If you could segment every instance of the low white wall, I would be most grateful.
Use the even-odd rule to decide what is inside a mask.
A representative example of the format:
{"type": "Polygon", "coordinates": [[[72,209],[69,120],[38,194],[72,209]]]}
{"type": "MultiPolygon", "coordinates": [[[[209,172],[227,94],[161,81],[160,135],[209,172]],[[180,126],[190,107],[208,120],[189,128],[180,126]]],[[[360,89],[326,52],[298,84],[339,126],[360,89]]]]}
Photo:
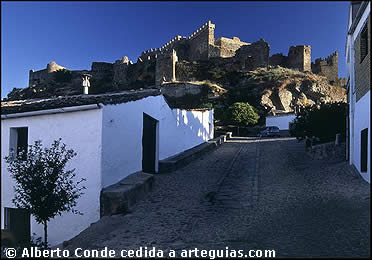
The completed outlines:
{"type": "Polygon", "coordinates": [[[115,105],[106,105],[103,109],[103,139],[102,147],[103,151],[102,164],[103,187],[106,187],[119,181],[130,174],[142,170],[142,145],[143,113],[147,114],[159,121],[159,160],[161,160],[186,150],[213,138],[213,111],[188,111],[177,109],[170,109],[165,101],[163,96],[153,96],[133,102],[115,105]]]}
{"type": "MultiPolygon", "coordinates": [[[[14,197],[14,192],[13,188],[14,182],[6,168],[4,157],[9,154],[9,149],[10,127],[28,127],[28,143],[32,144],[37,140],[41,140],[44,147],[49,146],[55,140],[61,137],[62,142],[66,144],[68,148],[76,150],[77,154],[67,165],[67,169],[75,168],[76,180],[87,178],[83,185],[87,188],[82,196],[78,200],[76,208],[85,215],[77,215],[70,213],[63,213],[62,216],[57,216],[48,223],[49,244],[56,245],[75,236],[92,223],[98,221],[100,216],[99,207],[99,202],[101,187],[101,157],[102,109],[96,109],[85,111],[64,113],[7,119],[2,119],[1,129],[2,133],[1,138],[1,157],[2,162],[1,189],[1,227],[4,228],[4,207],[15,207],[11,201],[14,197]]],[[[43,237],[43,226],[36,223],[32,216],[31,227],[31,234],[35,233],[39,236],[43,237]]]]}
{"type": "Polygon", "coordinates": [[[289,114],[291,115],[277,116],[267,116],[266,119],[266,126],[275,126],[279,127],[280,130],[289,130],[289,123],[295,119],[297,117],[293,114],[289,114]]]}
{"type": "Polygon", "coordinates": [[[352,164],[354,164],[362,176],[366,181],[370,183],[370,158],[371,154],[370,147],[371,142],[370,138],[371,134],[370,119],[370,91],[362,97],[359,101],[355,103],[354,124],[354,138],[350,138],[350,144],[352,151],[350,160],[352,164]],[[368,155],[367,172],[360,172],[361,167],[360,163],[361,155],[361,131],[366,128],[368,128],[368,155]]]}

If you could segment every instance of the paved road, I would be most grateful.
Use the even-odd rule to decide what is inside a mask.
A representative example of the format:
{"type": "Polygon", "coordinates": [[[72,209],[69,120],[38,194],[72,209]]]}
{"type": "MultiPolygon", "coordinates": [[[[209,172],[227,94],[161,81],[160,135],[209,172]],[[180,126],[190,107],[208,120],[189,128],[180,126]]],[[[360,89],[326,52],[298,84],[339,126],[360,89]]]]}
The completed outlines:
{"type": "Polygon", "coordinates": [[[253,138],[234,138],[217,149],[183,168],[168,174],[155,175],[155,185],[147,200],[139,202],[132,212],[123,216],[104,217],[71,241],[68,249],[79,247],[94,249],[107,247],[114,250],[133,249],[141,247],[156,247],[164,250],[201,249],[242,249],[247,251],[251,249],[274,249],[278,257],[331,257],[370,256],[370,186],[351,171],[346,162],[315,160],[309,159],[304,152],[304,144],[290,138],[268,139],[257,140],[253,138]]]}

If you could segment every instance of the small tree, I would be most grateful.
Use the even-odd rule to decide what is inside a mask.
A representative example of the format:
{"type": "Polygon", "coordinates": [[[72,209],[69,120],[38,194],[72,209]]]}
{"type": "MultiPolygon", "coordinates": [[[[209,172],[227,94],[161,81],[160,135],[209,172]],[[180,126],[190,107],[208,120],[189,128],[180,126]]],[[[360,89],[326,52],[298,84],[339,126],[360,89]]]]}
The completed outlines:
{"type": "Polygon", "coordinates": [[[73,208],[77,205],[77,200],[83,193],[84,186],[78,187],[81,182],[86,181],[83,179],[75,183],[74,179],[76,176],[75,169],[69,170],[65,170],[65,166],[70,159],[77,155],[72,149],[67,150],[66,145],[61,143],[61,138],[54,141],[50,148],[42,148],[41,141],[35,141],[34,145],[29,145],[28,151],[22,151],[17,155],[12,155],[5,157],[11,177],[17,182],[14,187],[15,197],[12,201],[17,208],[25,208],[34,216],[37,223],[44,225],[44,244],[47,248],[47,222],[63,212],[72,212],[75,214],[83,214],[73,208]]]}
{"type": "Polygon", "coordinates": [[[230,106],[227,110],[225,116],[226,121],[230,121],[238,126],[238,136],[239,134],[239,126],[246,126],[253,125],[257,123],[260,117],[253,107],[248,103],[241,102],[237,102],[230,106]]]}

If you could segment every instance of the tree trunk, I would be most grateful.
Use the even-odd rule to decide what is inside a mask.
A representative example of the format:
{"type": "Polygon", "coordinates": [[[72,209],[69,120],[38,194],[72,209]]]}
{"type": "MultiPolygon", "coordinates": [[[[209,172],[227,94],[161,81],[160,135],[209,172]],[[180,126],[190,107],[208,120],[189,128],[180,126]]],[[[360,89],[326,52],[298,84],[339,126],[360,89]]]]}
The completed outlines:
{"type": "Polygon", "coordinates": [[[237,128],[237,136],[240,136],[239,131],[239,125],[237,128]]]}
{"type": "Polygon", "coordinates": [[[48,244],[47,243],[47,221],[44,221],[44,246],[46,249],[48,244]]]}

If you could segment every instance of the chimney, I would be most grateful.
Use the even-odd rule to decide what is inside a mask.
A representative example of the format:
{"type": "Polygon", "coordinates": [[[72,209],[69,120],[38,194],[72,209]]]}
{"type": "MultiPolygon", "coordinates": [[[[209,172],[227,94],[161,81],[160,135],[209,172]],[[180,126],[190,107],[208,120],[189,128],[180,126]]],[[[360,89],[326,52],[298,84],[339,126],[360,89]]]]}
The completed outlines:
{"type": "Polygon", "coordinates": [[[91,75],[89,74],[83,74],[81,75],[83,90],[83,94],[88,95],[89,93],[90,82],[89,81],[91,77],[91,75]]]}

